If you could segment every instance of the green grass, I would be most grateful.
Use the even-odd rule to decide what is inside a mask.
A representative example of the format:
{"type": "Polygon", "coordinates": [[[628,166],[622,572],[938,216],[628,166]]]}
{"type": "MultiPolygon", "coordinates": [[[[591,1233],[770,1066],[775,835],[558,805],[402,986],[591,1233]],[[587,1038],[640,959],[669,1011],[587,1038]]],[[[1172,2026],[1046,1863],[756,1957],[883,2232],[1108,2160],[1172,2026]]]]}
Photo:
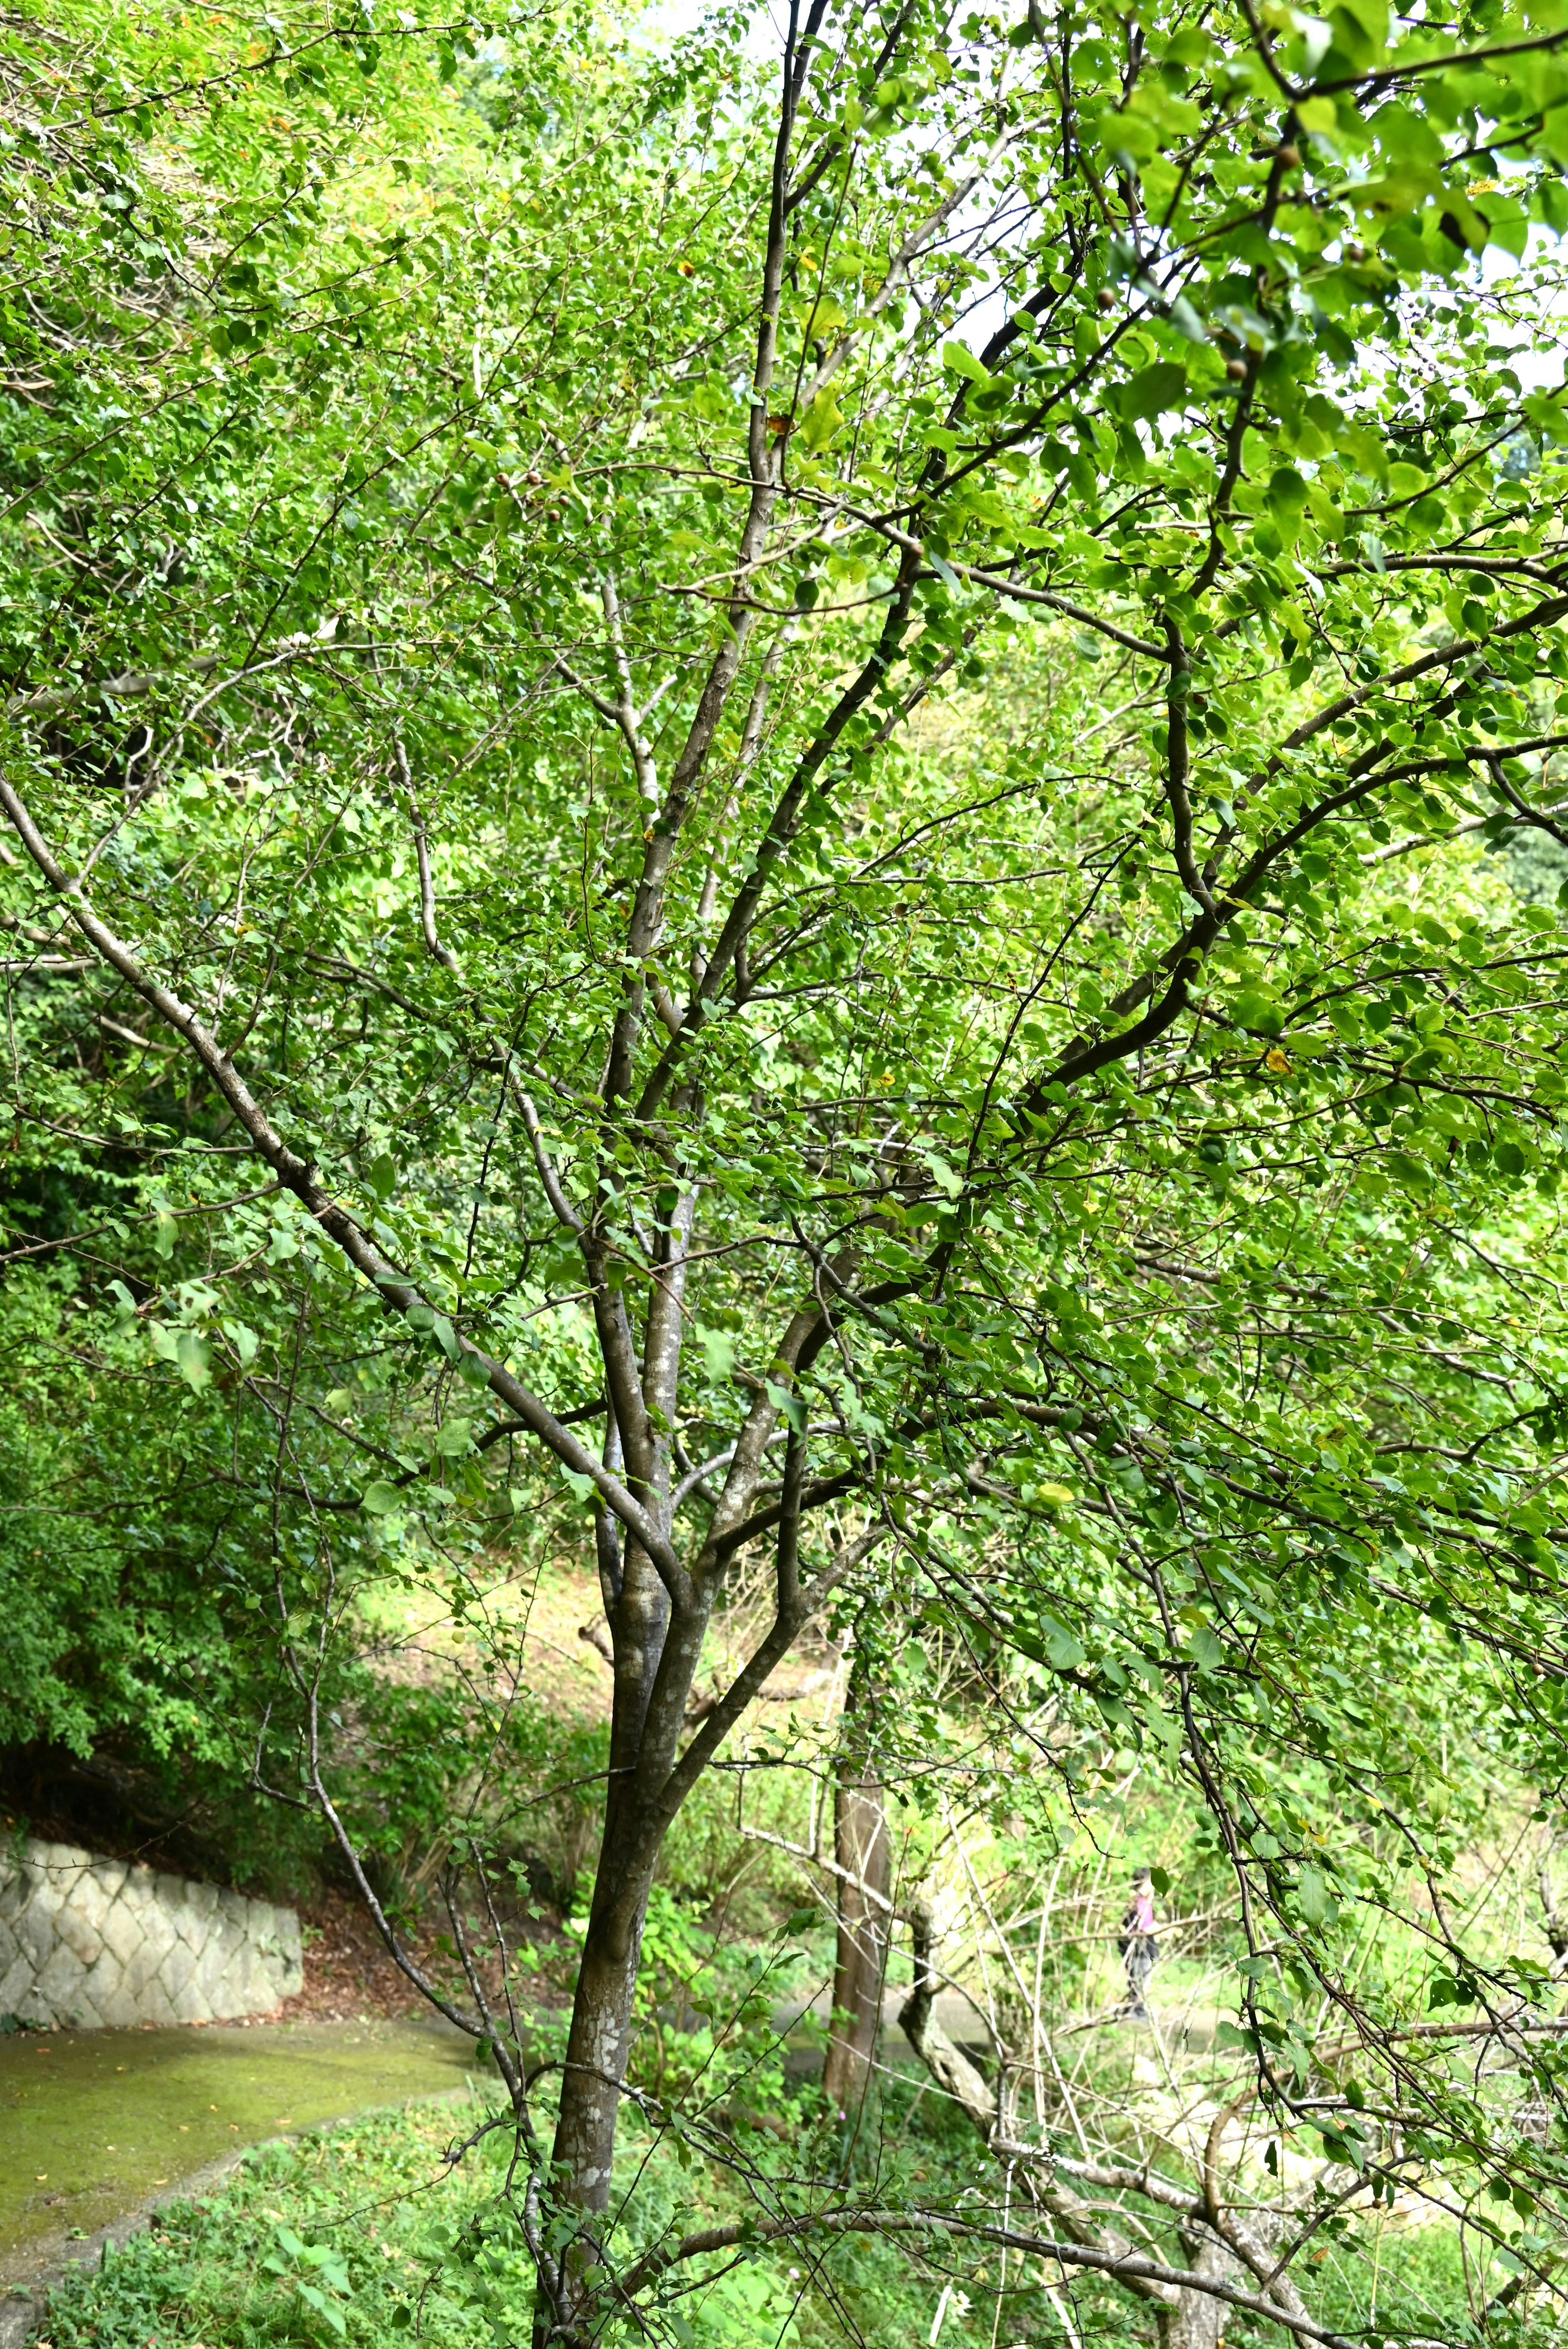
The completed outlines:
{"type": "MultiPolygon", "coordinates": [[[[396,2349],[417,2340],[436,2349],[502,2349],[528,2340],[533,2281],[525,2251],[497,2202],[513,2145],[509,2128],[497,2129],[452,2167],[444,2156],[487,2116],[482,2103],[441,2103],[367,2113],[348,2124],[253,2149],[218,2193],[172,2206],[93,2275],[73,2278],[52,2295],[46,2331],[50,2349],[396,2349]]],[[[893,2349],[927,2338],[943,2279],[963,2287],[947,2309],[942,2349],[988,2349],[992,2343],[1066,2349],[1058,2307],[1043,2298],[1034,2267],[1002,2269],[987,2247],[849,2238],[832,2246],[826,2271],[797,2245],[705,2277],[691,2271],[659,2315],[652,2338],[687,2349],[838,2349],[848,2341],[893,2349]]],[[[1446,2228],[1389,2228],[1381,2249],[1376,2331],[1397,2341],[1407,2331],[1459,2344],[1477,2337],[1467,2320],[1456,2237],[1446,2228]]],[[[636,2179],[628,2235],[638,2241],[739,2211],[733,2184],[699,2160],[686,2168],[672,2144],[652,2145],[632,2114],[626,2130],[627,2183],[636,2179]]],[[[1085,2349],[1133,2349],[1153,2337],[1147,2316],[1089,2274],[1070,2287],[1075,2332],[1085,2349]]],[[[1366,2264],[1345,2268],[1327,2245],[1302,2278],[1319,2320],[1359,2336],[1370,2330],[1366,2264]]],[[[913,2140],[924,2176],[951,2154],[972,2175],[968,2138],[943,2116],[913,2140]]],[[[1226,2329],[1236,2349],[1282,2349],[1282,2334],[1238,2317],[1226,2329]]],[[[782,2161],[793,2168],[815,2127],[809,2103],[799,2111],[800,2138],[782,2161]]],[[[1527,2323],[1515,2337],[1521,2347],[1543,2329],[1527,2323]]]]}
{"type": "Polygon", "coordinates": [[[77,2229],[88,2234],[239,2147],[378,2105],[463,2085],[473,2057],[467,2043],[422,2024],[375,2022],[221,2029],[21,2033],[0,2041],[0,2280],[8,2284],[34,2269],[40,2248],[77,2229]]]}
{"type": "MultiPolygon", "coordinates": [[[[532,2271],[514,2230],[497,2224],[496,2192],[512,2153],[510,2131],[498,2130],[452,2168],[443,2156],[486,2116],[483,2106],[441,2104],[369,2113],[340,2127],[254,2149],[218,2193],[168,2208],[155,2227],[110,2255],[100,2273],[69,2280],[50,2297],[46,2337],[55,2349],[335,2349],[339,2343],[384,2349],[418,2340],[437,2349],[480,2349],[528,2338],[532,2271]]],[[[798,2292],[781,2263],[761,2261],[702,2282],[686,2297],[670,2337],[731,2349],[793,2349],[801,2338],[794,2310],[798,2292]]],[[[657,2160],[658,2181],[643,2178],[662,2219],[688,2190],[677,2163],[657,2160]]]]}
{"type": "Polygon", "coordinates": [[[431,2282],[455,2239],[488,2196],[488,2185],[474,2165],[448,2173],[441,2158],[452,2138],[476,2125],[474,2107],[441,2103],[370,2113],[346,2126],[254,2149],[220,2192],[167,2208],[155,2227],[110,2255],[99,2274],[70,2280],[51,2296],[47,2335],[57,2349],[139,2349],[155,2340],[160,2349],[244,2348],[250,2344],[387,2341],[406,2336],[417,2305],[422,2339],[444,2345],[488,2339],[488,2326],[431,2282]]]}

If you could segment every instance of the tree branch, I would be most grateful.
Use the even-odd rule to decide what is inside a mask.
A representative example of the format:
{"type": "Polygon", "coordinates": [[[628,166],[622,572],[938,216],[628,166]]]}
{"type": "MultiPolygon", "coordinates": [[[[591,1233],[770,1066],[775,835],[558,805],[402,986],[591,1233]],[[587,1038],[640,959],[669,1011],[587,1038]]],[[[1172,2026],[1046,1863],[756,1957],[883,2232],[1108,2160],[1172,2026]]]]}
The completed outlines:
{"type": "MultiPolygon", "coordinates": [[[[189,1005],[143,971],[134,953],[96,914],[78,879],[67,874],[43,838],[10,781],[0,774],[0,804],[36,865],[96,953],[187,1043],[259,1155],[377,1293],[387,1311],[405,1318],[418,1306],[434,1313],[417,1284],[386,1260],[356,1217],[318,1183],[313,1165],[286,1144],[251,1092],[232,1060],[189,1005]]],[[[491,1391],[544,1445],[575,1475],[588,1476],[604,1502],[642,1545],[678,1602],[690,1598],[690,1578],[659,1525],[619,1479],[604,1468],[507,1368],[462,1338],[454,1340],[460,1350],[480,1368],[491,1391]]]]}
{"type": "MultiPolygon", "coordinates": [[[[1117,2254],[1018,2230],[965,2220],[947,2212],[922,2210],[898,2212],[864,2209],[758,2221],[754,2220],[692,2233],[670,2249],[649,2252],[621,2281],[620,2291],[630,2295],[685,2261],[753,2241],[774,2241],[813,2232],[897,2235],[945,2232],[1103,2273],[1125,2284],[1158,2283],[1172,2292],[1189,2291],[1220,2300],[1327,2349],[1363,2349],[1365,2345],[1219,2278],[1172,2267],[1136,2252],[1117,2254]]],[[[1406,2349],[1444,2349],[1444,2344],[1417,2335],[1406,2349]]]]}

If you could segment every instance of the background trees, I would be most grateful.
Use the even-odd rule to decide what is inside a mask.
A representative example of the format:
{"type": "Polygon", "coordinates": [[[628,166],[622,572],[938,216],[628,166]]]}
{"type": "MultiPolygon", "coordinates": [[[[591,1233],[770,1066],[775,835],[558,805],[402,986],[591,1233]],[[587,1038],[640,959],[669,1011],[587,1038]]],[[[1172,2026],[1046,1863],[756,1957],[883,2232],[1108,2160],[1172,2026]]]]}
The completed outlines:
{"type": "MultiPolygon", "coordinates": [[[[1527,1944],[1462,1926],[1450,1896],[1453,1752],[1554,1795],[1560,1770],[1560,917],[1478,854],[1558,826],[1564,417],[1555,353],[1559,27],[1550,10],[1385,23],[1381,13],[832,16],[793,14],[779,54],[731,17],[643,55],[584,19],[421,28],[285,13],[253,45],[229,26],[55,11],[12,40],[5,557],[12,1298],[50,1337],[16,1445],[26,1506],[56,1506],[42,1423],[66,1380],[89,1437],[69,1463],[71,1577],[119,1581],[59,1684],[41,1633],[23,1734],[200,1753],[225,1802],[306,1806],[431,1994],[492,2052],[520,2136],[509,2203],[539,2287],[539,2337],[597,2338],[734,2246],[936,2230],[1118,2278],[1168,2333],[1219,2300],[1311,2339],[1324,2331],[1252,2217],[1289,2142],[1314,2144],[1345,2210],[1416,2191],[1507,2199],[1522,2301],[1551,2274],[1553,2155],[1454,2057],[1477,2035],[1546,2110],[1557,2093],[1547,1973],[1527,1944]],[[765,2215],[620,2247],[615,2146],[664,1840],[794,1643],[848,1623],[912,1696],[849,1716],[842,1783],[934,1789],[981,1736],[977,1801],[1023,1804],[1014,1866],[1028,1878],[1134,1754],[1233,1936],[1236,2075],[1277,2152],[1173,2140],[1174,2181],[1019,2116],[1003,2077],[948,2075],[1008,2216],[961,2220],[841,2151],[780,2178],[738,2162],[765,2215]],[[593,1547],[616,1687],[570,2032],[545,2089],[509,1985],[517,1671],[494,1563],[593,1547]],[[447,1973],[410,1954],[373,1860],[389,1798],[350,1756],[375,1624],[420,1581],[438,1583],[487,1664],[464,1688],[428,1829],[452,1927],[447,1973]],[[1177,2233],[1145,2249],[1066,2188],[1068,2161],[1177,2233]],[[144,1667],[123,1623],[144,1609],[180,1627],[144,1667]]],[[[904,1859],[885,1897],[914,1939],[912,2042],[943,2076],[919,1983],[937,1960],[904,1859]]],[[[883,1893],[847,1832],[828,1872],[862,1910],[883,1893]]],[[[1038,2076],[1044,1970],[1019,2022],[1038,2076]]]]}

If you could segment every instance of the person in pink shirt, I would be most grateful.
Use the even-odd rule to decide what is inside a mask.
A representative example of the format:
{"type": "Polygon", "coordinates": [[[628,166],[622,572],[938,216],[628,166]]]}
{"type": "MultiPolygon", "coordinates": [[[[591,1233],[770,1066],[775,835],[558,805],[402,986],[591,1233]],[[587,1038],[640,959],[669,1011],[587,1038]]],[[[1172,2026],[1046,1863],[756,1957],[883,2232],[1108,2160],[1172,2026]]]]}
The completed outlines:
{"type": "Polygon", "coordinates": [[[1120,2012],[1127,2019],[1147,2019],[1145,1989],[1158,1955],[1152,1878],[1148,1868],[1138,1868],[1133,1874],[1131,1900],[1122,1919],[1118,1947],[1122,1955],[1127,1981],[1128,1995],[1120,2012]]]}

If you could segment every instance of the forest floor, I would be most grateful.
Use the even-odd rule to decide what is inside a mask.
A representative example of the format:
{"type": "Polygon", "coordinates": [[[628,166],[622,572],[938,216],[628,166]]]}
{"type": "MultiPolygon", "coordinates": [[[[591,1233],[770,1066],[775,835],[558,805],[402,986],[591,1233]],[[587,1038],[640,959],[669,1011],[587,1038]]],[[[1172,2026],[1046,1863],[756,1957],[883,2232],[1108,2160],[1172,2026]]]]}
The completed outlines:
{"type": "Polygon", "coordinates": [[[368,2020],[421,2015],[429,2012],[427,2002],[393,1962],[363,1901],[354,1895],[329,1889],[301,1903],[304,1987],[271,2015],[252,2019],[252,2028],[265,2023],[360,2023],[368,2020]]]}

